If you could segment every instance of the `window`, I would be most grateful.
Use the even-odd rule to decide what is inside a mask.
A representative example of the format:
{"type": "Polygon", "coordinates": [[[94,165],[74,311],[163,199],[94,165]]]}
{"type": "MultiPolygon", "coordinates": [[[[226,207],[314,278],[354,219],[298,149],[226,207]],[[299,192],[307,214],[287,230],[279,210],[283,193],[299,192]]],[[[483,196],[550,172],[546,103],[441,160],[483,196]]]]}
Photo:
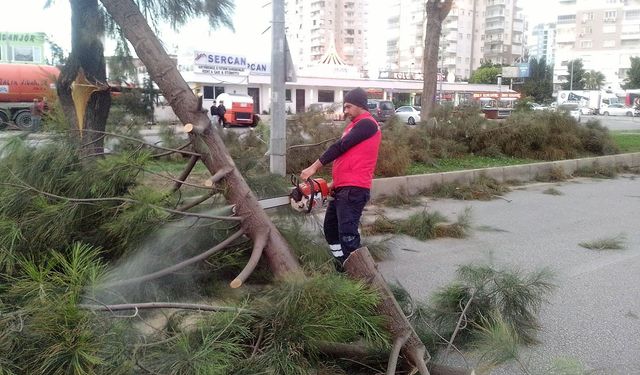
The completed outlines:
{"type": "Polygon", "coordinates": [[[318,90],[318,102],[334,102],[334,94],[335,94],[333,90],[318,90]]]}
{"type": "Polygon", "coordinates": [[[603,47],[607,48],[614,47],[615,47],[615,40],[607,40],[603,42],[603,47]]]}
{"type": "Polygon", "coordinates": [[[203,91],[203,98],[206,99],[214,99],[214,90],[213,86],[204,86],[203,91]]]}
{"type": "Polygon", "coordinates": [[[594,13],[592,12],[586,12],[588,13],[584,13],[582,17],[583,22],[590,21],[594,19],[594,13]]]}
{"type": "Polygon", "coordinates": [[[576,19],[576,15],[561,15],[557,17],[557,23],[560,24],[566,24],[575,23],[576,19]]]}
{"type": "Polygon", "coordinates": [[[292,101],[291,95],[292,95],[291,89],[286,89],[285,92],[285,101],[292,101]]]}
{"type": "Polygon", "coordinates": [[[41,62],[41,53],[40,49],[35,47],[29,46],[13,46],[13,61],[22,62],[41,62]]]}
{"type": "Polygon", "coordinates": [[[580,48],[591,48],[592,46],[592,41],[581,41],[580,44],[580,48]]]}
{"type": "Polygon", "coordinates": [[[611,10],[613,11],[605,11],[604,22],[606,22],[611,23],[616,22],[617,15],[617,11],[615,10],[611,10]]]}
{"type": "Polygon", "coordinates": [[[225,90],[223,86],[215,86],[214,89],[215,96],[216,98],[221,94],[225,92],[225,90]]]}
{"type": "Polygon", "coordinates": [[[628,10],[630,11],[626,11],[624,16],[626,20],[635,20],[640,19],[640,10],[628,10]]]}

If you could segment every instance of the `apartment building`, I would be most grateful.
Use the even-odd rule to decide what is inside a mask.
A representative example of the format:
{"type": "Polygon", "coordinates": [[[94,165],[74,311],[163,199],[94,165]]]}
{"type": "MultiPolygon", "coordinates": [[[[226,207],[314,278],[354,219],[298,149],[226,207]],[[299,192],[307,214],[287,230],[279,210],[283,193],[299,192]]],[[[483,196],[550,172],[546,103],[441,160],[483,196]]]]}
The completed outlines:
{"type": "Polygon", "coordinates": [[[530,58],[535,58],[539,61],[544,58],[547,64],[553,65],[555,58],[556,30],[556,23],[542,23],[533,27],[528,42],[528,54],[530,58]]]}
{"type": "MultiPolygon", "coordinates": [[[[443,24],[443,32],[441,38],[441,68],[455,75],[458,80],[466,79],[485,61],[489,60],[495,63],[512,64],[522,58],[525,39],[525,24],[521,8],[517,6],[517,0],[457,0],[443,24]]],[[[389,15],[387,23],[387,66],[389,70],[409,71],[413,67],[422,68],[423,49],[426,26],[425,0],[396,0],[389,4],[389,15]]]]}
{"type": "Polygon", "coordinates": [[[568,79],[570,68],[567,62],[574,59],[582,59],[585,70],[593,70],[602,72],[606,76],[605,89],[619,91],[630,66],[630,56],[640,56],[640,0],[557,0],[558,15],[557,20],[556,57],[554,67],[554,82],[557,86],[568,79]]]}
{"type": "Polygon", "coordinates": [[[285,4],[285,27],[293,62],[300,71],[318,64],[326,54],[333,54],[334,47],[340,60],[362,72],[366,61],[367,40],[366,36],[367,14],[367,0],[287,0],[285,4]]]}

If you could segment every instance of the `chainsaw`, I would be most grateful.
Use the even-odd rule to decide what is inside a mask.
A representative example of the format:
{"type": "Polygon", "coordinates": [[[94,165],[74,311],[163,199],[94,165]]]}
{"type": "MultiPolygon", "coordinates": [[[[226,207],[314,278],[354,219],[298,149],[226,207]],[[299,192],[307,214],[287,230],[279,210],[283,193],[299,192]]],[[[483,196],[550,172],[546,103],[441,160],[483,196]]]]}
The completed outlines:
{"type": "Polygon", "coordinates": [[[322,178],[310,178],[303,182],[297,177],[293,175],[291,177],[292,188],[290,194],[287,196],[272,198],[259,201],[260,205],[265,209],[286,205],[290,205],[292,209],[298,212],[309,213],[315,208],[320,208],[325,205],[330,195],[331,190],[327,182],[322,178]]]}

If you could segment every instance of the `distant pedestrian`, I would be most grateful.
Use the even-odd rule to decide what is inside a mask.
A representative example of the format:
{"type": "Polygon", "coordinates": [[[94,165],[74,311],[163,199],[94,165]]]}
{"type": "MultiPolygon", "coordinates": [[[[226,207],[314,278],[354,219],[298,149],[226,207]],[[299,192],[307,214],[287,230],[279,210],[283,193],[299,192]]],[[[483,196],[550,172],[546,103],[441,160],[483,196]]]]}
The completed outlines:
{"type": "Polygon", "coordinates": [[[226,108],[225,108],[223,100],[220,100],[219,104],[217,108],[217,112],[219,124],[220,126],[225,127],[226,122],[225,118],[226,108]]]}
{"type": "Polygon", "coordinates": [[[217,124],[218,122],[218,107],[215,100],[214,99],[213,103],[210,108],[210,119],[213,124],[217,124]]]}
{"type": "Polygon", "coordinates": [[[44,101],[40,101],[36,98],[34,98],[33,103],[31,107],[31,131],[35,132],[40,130],[41,126],[42,118],[43,113],[44,115],[44,108],[46,103],[44,101]]]}

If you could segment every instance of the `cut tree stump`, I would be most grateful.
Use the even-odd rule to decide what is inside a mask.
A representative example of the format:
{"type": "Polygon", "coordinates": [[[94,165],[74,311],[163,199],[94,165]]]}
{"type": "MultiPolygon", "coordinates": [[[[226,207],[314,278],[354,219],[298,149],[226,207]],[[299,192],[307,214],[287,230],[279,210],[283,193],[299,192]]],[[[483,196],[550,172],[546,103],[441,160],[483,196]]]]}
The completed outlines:
{"type": "Polygon", "coordinates": [[[377,290],[382,295],[382,300],[378,307],[378,311],[382,314],[388,317],[388,328],[395,342],[409,331],[410,333],[406,343],[402,346],[401,353],[411,364],[417,368],[422,375],[430,374],[428,368],[432,368],[433,374],[457,374],[474,374],[474,370],[461,369],[438,365],[430,364],[428,367],[426,363],[430,358],[425,359],[426,349],[401,309],[387,283],[379,271],[375,262],[369,252],[367,247],[361,247],[349,255],[348,259],[344,262],[344,268],[346,272],[350,277],[361,281],[377,290]]]}

